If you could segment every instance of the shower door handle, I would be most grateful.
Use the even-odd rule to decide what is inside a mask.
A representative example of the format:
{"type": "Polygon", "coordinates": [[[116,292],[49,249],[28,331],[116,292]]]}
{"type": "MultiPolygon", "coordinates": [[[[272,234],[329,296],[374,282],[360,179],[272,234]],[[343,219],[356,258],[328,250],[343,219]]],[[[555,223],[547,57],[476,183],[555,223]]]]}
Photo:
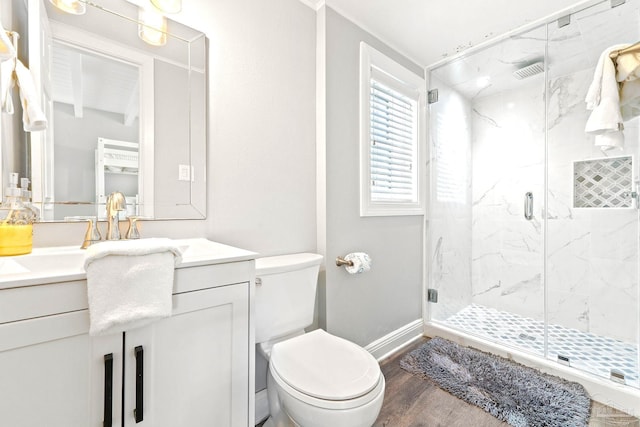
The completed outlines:
{"type": "Polygon", "coordinates": [[[531,192],[527,192],[525,193],[524,206],[524,216],[526,220],[532,220],[533,218],[533,193],[531,192]]]}

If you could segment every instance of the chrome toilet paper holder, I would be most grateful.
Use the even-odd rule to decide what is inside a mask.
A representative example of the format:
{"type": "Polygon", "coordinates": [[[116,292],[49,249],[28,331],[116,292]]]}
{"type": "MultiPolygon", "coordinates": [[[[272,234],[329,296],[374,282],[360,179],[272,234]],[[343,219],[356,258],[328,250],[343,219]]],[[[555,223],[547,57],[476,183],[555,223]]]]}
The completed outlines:
{"type": "Polygon", "coordinates": [[[336,266],[340,267],[344,266],[348,266],[353,267],[354,265],[353,261],[351,260],[347,260],[342,257],[337,257],[336,260],[336,266]]]}

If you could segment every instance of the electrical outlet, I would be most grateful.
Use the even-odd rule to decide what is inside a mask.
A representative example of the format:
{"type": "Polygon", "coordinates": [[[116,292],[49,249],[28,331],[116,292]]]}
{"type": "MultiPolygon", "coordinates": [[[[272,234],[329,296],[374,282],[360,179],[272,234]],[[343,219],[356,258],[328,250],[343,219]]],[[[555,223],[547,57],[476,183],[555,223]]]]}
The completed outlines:
{"type": "Polygon", "coordinates": [[[178,169],[178,180],[181,181],[191,181],[191,169],[190,165],[184,165],[180,164],[178,169]]]}

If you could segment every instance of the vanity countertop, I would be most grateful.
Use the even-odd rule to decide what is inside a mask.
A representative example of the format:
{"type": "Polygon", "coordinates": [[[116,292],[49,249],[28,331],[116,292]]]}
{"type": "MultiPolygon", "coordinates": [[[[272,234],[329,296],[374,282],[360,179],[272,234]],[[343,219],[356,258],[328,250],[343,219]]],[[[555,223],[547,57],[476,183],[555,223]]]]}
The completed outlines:
{"type": "MultiPolygon", "coordinates": [[[[74,246],[58,247],[34,248],[31,254],[18,256],[0,257],[0,290],[5,289],[59,282],[82,280],[86,279],[84,264],[85,251],[74,246]]],[[[173,239],[182,250],[182,262],[175,268],[180,268],[245,261],[255,259],[258,254],[246,250],[215,242],[202,238],[193,238],[189,239],[173,239]]]]}

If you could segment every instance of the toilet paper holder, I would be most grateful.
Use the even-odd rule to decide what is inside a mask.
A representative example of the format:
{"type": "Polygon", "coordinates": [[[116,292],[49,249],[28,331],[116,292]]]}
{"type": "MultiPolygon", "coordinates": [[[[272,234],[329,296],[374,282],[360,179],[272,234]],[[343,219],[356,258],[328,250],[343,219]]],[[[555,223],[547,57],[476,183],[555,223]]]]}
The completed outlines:
{"type": "Polygon", "coordinates": [[[354,266],[354,264],[352,260],[347,260],[342,257],[339,257],[339,255],[336,259],[336,266],[340,267],[345,266],[350,266],[350,267],[354,266]]]}

